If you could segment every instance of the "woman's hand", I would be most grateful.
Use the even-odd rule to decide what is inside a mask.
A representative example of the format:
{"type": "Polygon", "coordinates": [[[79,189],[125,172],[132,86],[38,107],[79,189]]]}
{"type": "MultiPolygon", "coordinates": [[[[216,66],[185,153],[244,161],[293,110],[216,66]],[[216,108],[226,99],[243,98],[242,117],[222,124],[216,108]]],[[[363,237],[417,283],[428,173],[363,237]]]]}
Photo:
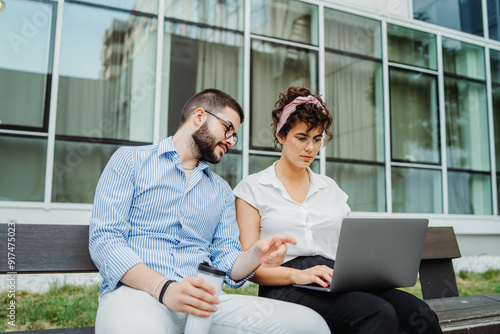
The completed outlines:
{"type": "Polygon", "coordinates": [[[303,270],[298,269],[294,271],[292,278],[295,284],[308,284],[315,283],[321,286],[326,288],[328,286],[325,282],[329,282],[330,284],[333,272],[333,269],[327,266],[323,265],[319,265],[303,270]]]}

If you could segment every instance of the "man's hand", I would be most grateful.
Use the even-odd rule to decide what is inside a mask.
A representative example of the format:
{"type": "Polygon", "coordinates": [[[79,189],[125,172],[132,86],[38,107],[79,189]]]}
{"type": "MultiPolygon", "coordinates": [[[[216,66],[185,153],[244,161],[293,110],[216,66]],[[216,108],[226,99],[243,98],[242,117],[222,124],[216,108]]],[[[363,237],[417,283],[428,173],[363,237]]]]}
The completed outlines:
{"type": "Polygon", "coordinates": [[[213,312],[217,311],[215,305],[219,303],[219,299],[215,297],[216,291],[208,282],[198,277],[188,277],[178,282],[174,282],[168,287],[163,300],[164,304],[171,310],[177,312],[184,312],[202,317],[208,317],[213,312]]]}
{"type": "Polygon", "coordinates": [[[254,248],[261,262],[261,266],[266,267],[275,267],[280,265],[283,263],[287,250],[286,243],[296,244],[296,241],[293,237],[285,235],[276,235],[260,240],[254,244],[254,248]]]}

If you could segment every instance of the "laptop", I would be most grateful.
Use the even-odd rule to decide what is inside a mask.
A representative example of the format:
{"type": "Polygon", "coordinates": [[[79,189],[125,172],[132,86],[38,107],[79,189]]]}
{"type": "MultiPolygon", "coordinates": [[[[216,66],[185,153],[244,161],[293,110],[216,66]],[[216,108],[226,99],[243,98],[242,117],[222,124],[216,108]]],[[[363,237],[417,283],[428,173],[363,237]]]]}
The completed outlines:
{"type": "Polygon", "coordinates": [[[428,219],[386,218],[345,218],[342,224],[331,283],[327,289],[316,284],[306,285],[293,284],[298,287],[330,292],[363,291],[415,286],[428,225],[428,219]]]}

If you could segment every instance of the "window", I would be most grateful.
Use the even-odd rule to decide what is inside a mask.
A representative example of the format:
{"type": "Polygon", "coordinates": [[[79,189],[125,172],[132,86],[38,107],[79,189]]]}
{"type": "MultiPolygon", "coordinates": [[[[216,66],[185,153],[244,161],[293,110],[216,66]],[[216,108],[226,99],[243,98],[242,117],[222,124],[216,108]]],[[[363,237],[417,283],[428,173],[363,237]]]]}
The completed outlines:
{"type": "Polygon", "coordinates": [[[483,36],[482,2],[477,0],[413,0],[413,15],[415,19],[423,21],[479,36],[483,36]]]}
{"type": "Polygon", "coordinates": [[[47,142],[46,138],[32,137],[8,136],[1,135],[0,138],[0,174],[0,201],[31,201],[42,202],[44,199],[47,142]]]}
{"type": "Polygon", "coordinates": [[[70,3],[66,3],[64,10],[57,117],[52,196],[53,202],[92,203],[94,190],[99,177],[111,154],[121,145],[134,145],[153,142],[153,113],[154,109],[156,44],[157,37],[156,26],[156,19],[146,15],[134,14],[91,6],[70,3]]]}
{"type": "Polygon", "coordinates": [[[425,68],[433,70],[437,70],[436,36],[435,35],[406,28],[390,24],[387,24],[388,44],[388,61],[403,64],[425,68]]]}
{"type": "Polygon", "coordinates": [[[443,66],[445,73],[444,83],[445,89],[446,137],[448,173],[448,192],[449,212],[457,214],[492,214],[489,135],[487,102],[485,78],[484,51],[481,47],[443,37],[443,66]]]}
{"type": "MultiPolygon", "coordinates": [[[[243,1],[235,0],[222,2],[209,0],[196,3],[181,1],[171,1],[166,4],[162,77],[160,138],[173,135],[179,126],[181,112],[187,100],[193,95],[206,88],[214,88],[225,91],[243,105],[243,34],[242,30],[244,25],[243,12],[243,1]]],[[[230,150],[218,164],[212,164],[211,169],[225,179],[234,188],[242,177],[242,161],[241,150],[243,141],[241,139],[236,146],[230,150]]],[[[242,125],[237,133],[240,139],[244,136],[242,125]]]]}
{"type": "Polygon", "coordinates": [[[328,106],[333,115],[333,140],[327,145],[325,150],[327,159],[326,174],[334,179],[349,196],[349,204],[354,211],[386,211],[385,191],[383,90],[381,36],[381,22],[334,10],[325,9],[325,42],[326,46],[325,61],[325,95],[328,106]]]}
{"type": "Polygon", "coordinates": [[[286,91],[290,85],[304,86],[316,91],[317,87],[317,59],[318,55],[316,51],[291,46],[256,40],[252,41],[252,52],[251,57],[252,61],[251,82],[252,86],[251,115],[251,147],[254,148],[274,150],[274,135],[271,131],[271,112],[280,92],[286,91]]]}
{"type": "Polygon", "coordinates": [[[277,38],[290,41],[314,45],[318,45],[318,29],[317,6],[298,1],[290,0],[257,0],[252,2],[251,31],[254,34],[277,38]]]}
{"type": "Polygon", "coordinates": [[[391,171],[392,179],[392,196],[393,200],[392,205],[393,212],[398,213],[443,213],[442,194],[442,175],[441,170],[437,170],[418,168],[392,167],[391,171]]]}
{"type": "Polygon", "coordinates": [[[55,12],[56,4],[51,1],[11,1],[5,10],[0,12],[0,30],[4,32],[0,38],[0,102],[0,129],[14,129],[47,132],[48,119],[52,64],[52,47],[55,22],[55,12]]]}
{"type": "Polygon", "coordinates": [[[440,155],[439,124],[437,89],[437,77],[416,72],[391,68],[389,73],[390,79],[391,148],[392,161],[425,163],[432,164],[439,164],[441,160],[440,155]]]}

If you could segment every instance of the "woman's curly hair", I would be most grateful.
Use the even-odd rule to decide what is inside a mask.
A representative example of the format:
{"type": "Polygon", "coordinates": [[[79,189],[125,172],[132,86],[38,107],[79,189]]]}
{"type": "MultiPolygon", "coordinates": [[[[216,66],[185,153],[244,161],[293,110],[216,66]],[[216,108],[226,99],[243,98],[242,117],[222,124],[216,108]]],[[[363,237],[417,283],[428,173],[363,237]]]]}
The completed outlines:
{"type": "Polygon", "coordinates": [[[295,111],[292,112],[279,132],[280,136],[285,137],[293,126],[298,122],[302,122],[308,125],[308,132],[318,127],[322,128],[326,135],[325,143],[328,143],[332,139],[333,135],[330,130],[330,127],[332,123],[332,117],[324,102],[319,96],[312,93],[310,89],[303,87],[290,86],[286,92],[280,93],[278,101],[275,104],[272,114],[272,129],[275,136],[274,145],[277,150],[279,144],[276,132],[280,117],[284,107],[293,101],[298,97],[306,97],[310,95],[315,97],[323,107],[323,109],[312,103],[301,104],[297,106],[295,111]]]}

